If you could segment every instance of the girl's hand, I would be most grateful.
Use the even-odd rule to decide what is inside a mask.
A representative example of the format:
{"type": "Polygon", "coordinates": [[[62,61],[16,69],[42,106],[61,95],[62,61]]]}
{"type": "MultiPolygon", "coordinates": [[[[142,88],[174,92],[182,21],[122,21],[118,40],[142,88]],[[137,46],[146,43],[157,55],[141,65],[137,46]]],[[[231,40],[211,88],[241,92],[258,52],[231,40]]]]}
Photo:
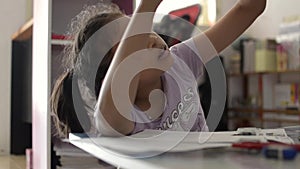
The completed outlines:
{"type": "Polygon", "coordinates": [[[264,11],[266,6],[266,1],[268,0],[239,0],[238,4],[245,10],[248,10],[250,12],[257,13],[255,14],[260,14],[264,11]]]}
{"type": "Polygon", "coordinates": [[[155,12],[155,11],[160,4],[163,0],[141,0],[140,6],[142,9],[141,13],[142,12],[155,12]]]}

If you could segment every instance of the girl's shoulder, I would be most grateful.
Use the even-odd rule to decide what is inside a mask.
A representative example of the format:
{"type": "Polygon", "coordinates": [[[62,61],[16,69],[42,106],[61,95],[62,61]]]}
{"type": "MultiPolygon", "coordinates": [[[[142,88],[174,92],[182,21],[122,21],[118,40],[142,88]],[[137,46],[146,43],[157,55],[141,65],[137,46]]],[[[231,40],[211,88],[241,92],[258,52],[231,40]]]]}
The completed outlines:
{"type": "Polygon", "coordinates": [[[183,61],[189,68],[193,73],[196,78],[197,78],[203,74],[203,68],[204,66],[201,58],[195,44],[193,39],[191,38],[187,40],[177,44],[171,47],[170,50],[171,53],[174,57],[179,59],[183,61]]]}

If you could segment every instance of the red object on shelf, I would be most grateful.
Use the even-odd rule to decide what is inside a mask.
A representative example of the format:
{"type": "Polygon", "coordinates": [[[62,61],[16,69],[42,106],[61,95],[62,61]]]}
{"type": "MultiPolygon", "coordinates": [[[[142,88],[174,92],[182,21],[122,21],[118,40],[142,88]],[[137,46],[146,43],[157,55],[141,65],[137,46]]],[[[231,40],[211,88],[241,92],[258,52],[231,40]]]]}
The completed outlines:
{"type": "Polygon", "coordinates": [[[201,6],[198,4],[197,4],[183,8],[172,11],[169,14],[171,19],[175,19],[177,17],[181,17],[181,18],[185,16],[189,16],[189,20],[188,21],[193,24],[196,24],[197,21],[199,16],[201,13],[201,6]]]}
{"type": "Polygon", "coordinates": [[[71,40],[72,38],[72,37],[65,35],[58,34],[52,33],[51,37],[52,39],[61,40],[71,40]]]}
{"type": "Polygon", "coordinates": [[[176,36],[177,37],[173,37],[168,40],[167,43],[170,46],[172,46],[180,42],[181,41],[188,40],[186,39],[190,38],[194,28],[192,25],[196,25],[196,23],[200,14],[201,14],[201,6],[200,4],[196,4],[194,5],[179,9],[169,12],[169,18],[174,22],[170,24],[174,24],[177,29],[178,30],[169,30],[172,31],[176,36]],[[181,24],[177,22],[178,18],[182,18],[192,24],[190,25],[186,24],[181,24]]]}

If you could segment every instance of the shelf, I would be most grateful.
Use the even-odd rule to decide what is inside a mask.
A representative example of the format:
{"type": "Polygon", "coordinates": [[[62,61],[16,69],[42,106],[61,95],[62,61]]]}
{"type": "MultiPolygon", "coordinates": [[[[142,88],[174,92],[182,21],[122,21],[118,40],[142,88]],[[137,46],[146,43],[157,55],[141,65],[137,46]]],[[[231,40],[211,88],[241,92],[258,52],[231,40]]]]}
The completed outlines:
{"type": "Polygon", "coordinates": [[[299,41],[300,37],[300,32],[292,32],[294,33],[290,33],[279,35],[276,37],[276,41],[279,43],[281,43],[287,41],[299,41]]]}
{"type": "Polygon", "coordinates": [[[228,117],[229,120],[239,121],[243,120],[256,121],[261,121],[261,119],[257,118],[242,117],[241,117],[228,117]]]}
{"type": "Polygon", "coordinates": [[[257,112],[261,111],[261,109],[257,109],[247,108],[229,108],[228,111],[236,112],[251,113],[259,113],[257,112]]]}
{"type": "MultiPolygon", "coordinates": [[[[27,22],[16,32],[12,35],[12,40],[19,41],[21,41],[29,39],[32,37],[33,25],[33,18],[32,18],[27,22]]],[[[63,46],[66,45],[70,44],[71,42],[70,40],[56,39],[52,39],[51,41],[51,45],[63,46]]]]}
{"type": "Polygon", "coordinates": [[[56,39],[52,39],[51,41],[51,45],[55,45],[62,46],[71,44],[72,41],[70,40],[64,40],[56,39]]]}
{"type": "Polygon", "coordinates": [[[294,115],[300,115],[300,111],[298,110],[282,110],[268,109],[263,109],[264,112],[271,113],[283,114],[294,115]]]}
{"type": "Polygon", "coordinates": [[[273,118],[275,119],[268,118],[262,119],[256,118],[240,117],[228,117],[229,120],[239,121],[244,120],[253,121],[257,121],[262,122],[260,121],[267,122],[283,123],[287,123],[300,124],[300,120],[291,120],[281,119],[277,119],[273,118]]]}
{"type": "Polygon", "coordinates": [[[274,119],[263,119],[264,122],[270,122],[283,123],[287,123],[300,124],[300,120],[296,121],[298,120],[288,120],[274,119]]]}
{"type": "Polygon", "coordinates": [[[284,119],[268,118],[262,118],[264,119],[249,117],[228,117],[229,120],[238,121],[246,120],[251,121],[255,121],[262,122],[260,121],[267,122],[283,123],[287,123],[300,124],[300,119],[298,120],[290,120],[284,119]]]}
{"type": "Polygon", "coordinates": [[[29,39],[32,37],[33,23],[33,18],[32,18],[27,22],[16,32],[12,35],[12,40],[19,41],[21,41],[29,39]]]}
{"type": "Polygon", "coordinates": [[[300,70],[287,70],[285,71],[271,71],[259,72],[255,72],[241,73],[237,73],[227,74],[227,76],[231,77],[242,76],[246,76],[257,75],[272,74],[278,74],[293,73],[300,73],[300,70]]]}
{"type": "Polygon", "coordinates": [[[257,113],[261,111],[265,113],[274,113],[281,114],[296,115],[300,115],[300,111],[298,110],[284,110],[268,109],[259,109],[243,108],[229,108],[228,111],[238,112],[249,113],[257,113]]]}

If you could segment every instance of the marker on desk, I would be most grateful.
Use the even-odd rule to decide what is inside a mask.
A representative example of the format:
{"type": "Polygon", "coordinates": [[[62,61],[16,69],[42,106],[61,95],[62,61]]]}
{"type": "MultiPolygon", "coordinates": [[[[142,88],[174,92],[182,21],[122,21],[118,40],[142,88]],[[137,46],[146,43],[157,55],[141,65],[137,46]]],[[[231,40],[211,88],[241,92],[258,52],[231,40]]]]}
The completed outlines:
{"type": "Polygon", "coordinates": [[[242,143],[234,143],[233,142],[232,147],[245,149],[252,150],[262,150],[263,153],[266,158],[280,159],[287,160],[291,160],[295,158],[297,154],[297,151],[300,151],[300,145],[290,144],[292,145],[287,144],[277,143],[268,143],[250,142],[244,142],[242,143]]]}
{"type": "Polygon", "coordinates": [[[297,153],[297,150],[291,146],[281,145],[266,145],[268,146],[264,146],[262,150],[264,155],[268,158],[279,159],[288,160],[292,160],[296,157],[297,153]]]}

